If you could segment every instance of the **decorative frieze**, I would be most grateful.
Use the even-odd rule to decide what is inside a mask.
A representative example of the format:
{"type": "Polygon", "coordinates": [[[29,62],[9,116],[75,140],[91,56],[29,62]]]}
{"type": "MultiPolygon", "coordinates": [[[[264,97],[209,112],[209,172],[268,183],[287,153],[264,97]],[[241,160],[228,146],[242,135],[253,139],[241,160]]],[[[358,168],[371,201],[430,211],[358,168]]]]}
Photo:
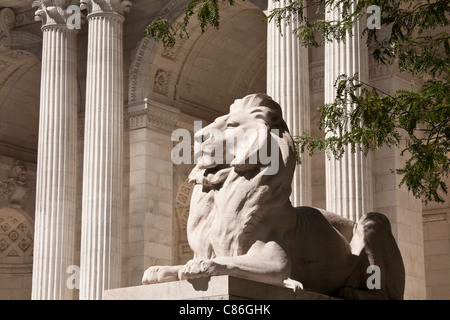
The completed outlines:
{"type": "Polygon", "coordinates": [[[445,212],[440,212],[436,213],[424,213],[423,216],[423,223],[433,222],[440,221],[446,221],[447,219],[447,213],[445,212]]]}
{"type": "Polygon", "coordinates": [[[10,50],[11,46],[11,37],[10,32],[14,29],[15,23],[15,15],[13,11],[9,8],[5,8],[0,10],[0,52],[10,50]]]}
{"type": "Polygon", "coordinates": [[[181,260],[186,261],[193,256],[193,252],[189,245],[187,237],[187,223],[189,215],[190,205],[192,193],[195,185],[193,183],[189,183],[188,179],[184,180],[179,188],[175,198],[175,211],[177,223],[178,241],[179,241],[178,248],[178,258],[181,262],[181,260]]]}
{"type": "Polygon", "coordinates": [[[23,26],[24,26],[38,22],[35,19],[35,10],[29,10],[31,11],[20,12],[22,13],[17,13],[15,17],[15,27],[17,28],[23,26]]]}
{"type": "Polygon", "coordinates": [[[324,91],[324,61],[319,61],[321,62],[317,62],[310,65],[310,88],[313,94],[314,93],[320,93],[324,91]]]}
{"type": "Polygon", "coordinates": [[[80,6],[81,10],[88,10],[89,14],[100,13],[105,13],[110,12],[119,14],[123,15],[131,10],[132,2],[127,0],[80,0],[80,6]]]}
{"type": "MultiPolygon", "coordinates": [[[[169,47],[163,48],[163,49],[161,56],[169,60],[176,61],[183,47],[189,38],[188,37],[184,37],[181,39],[177,39],[177,41],[173,47],[169,47]]],[[[194,28],[199,27],[197,23],[189,32],[192,33],[194,28]]]]}
{"type": "Polygon", "coordinates": [[[11,275],[15,275],[32,274],[32,268],[33,270],[32,264],[0,264],[0,274],[11,275]]]}
{"type": "Polygon", "coordinates": [[[135,102],[129,105],[128,110],[128,116],[129,130],[135,130],[143,128],[149,128],[165,132],[171,134],[177,127],[177,122],[179,113],[178,109],[171,107],[147,99],[141,102],[135,102]]]}

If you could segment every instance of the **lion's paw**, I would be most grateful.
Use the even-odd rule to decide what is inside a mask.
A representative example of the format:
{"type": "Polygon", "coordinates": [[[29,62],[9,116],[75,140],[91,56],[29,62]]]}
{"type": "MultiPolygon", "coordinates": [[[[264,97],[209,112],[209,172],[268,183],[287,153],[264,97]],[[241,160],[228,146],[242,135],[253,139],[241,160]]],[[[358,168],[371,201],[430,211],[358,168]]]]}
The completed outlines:
{"type": "Polygon", "coordinates": [[[145,271],[142,280],[142,284],[145,285],[156,283],[158,283],[158,278],[157,274],[160,267],[161,266],[152,266],[145,271]]]}
{"type": "Polygon", "coordinates": [[[141,282],[145,285],[164,282],[174,281],[179,280],[178,274],[180,267],[178,266],[152,266],[145,271],[141,282]]]}
{"type": "Polygon", "coordinates": [[[303,290],[303,284],[295,280],[289,278],[285,280],[284,279],[284,283],[285,287],[292,289],[294,292],[294,293],[298,290],[303,290]]]}
{"type": "Polygon", "coordinates": [[[184,267],[182,273],[186,278],[191,279],[211,276],[218,275],[218,271],[223,267],[212,260],[205,260],[193,259],[188,262],[184,267]]]}

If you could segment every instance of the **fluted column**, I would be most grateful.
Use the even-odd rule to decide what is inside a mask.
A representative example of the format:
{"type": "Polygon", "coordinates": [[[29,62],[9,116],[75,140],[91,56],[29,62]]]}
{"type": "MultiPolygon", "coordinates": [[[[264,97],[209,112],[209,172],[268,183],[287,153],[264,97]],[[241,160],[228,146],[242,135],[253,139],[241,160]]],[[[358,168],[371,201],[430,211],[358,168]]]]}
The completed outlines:
{"type": "Polygon", "coordinates": [[[66,287],[67,273],[67,267],[73,264],[76,191],[76,161],[77,93],[76,77],[77,73],[76,31],[68,29],[66,23],[67,18],[66,13],[67,6],[74,1],[58,1],[35,1],[34,6],[38,7],[36,14],[36,20],[43,21],[43,36],[39,132],[37,176],[34,253],[33,266],[32,299],[72,299],[72,292],[66,287]]]}
{"type": "Polygon", "coordinates": [[[124,11],[132,4],[128,1],[116,0],[81,0],[81,9],[89,11],[87,18],[89,23],[88,44],[87,80],[85,122],[84,170],[83,175],[81,261],[80,299],[101,299],[103,290],[118,287],[120,283],[121,265],[121,242],[123,151],[123,32],[124,11]]]}
{"type": "MultiPolygon", "coordinates": [[[[356,153],[352,153],[350,146],[346,146],[343,158],[339,161],[334,158],[330,160],[326,159],[326,206],[327,210],[337,213],[356,222],[363,215],[372,209],[371,172],[370,158],[364,156],[363,152],[356,150],[356,153]]],[[[337,78],[343,74],[351,76],[358,72],[360,80],[367,81],[368,73],[368,50],[364,39],[361,39],[361,33],[363,29],[363,22],[359,21],[353,28],[353,37],[347,36],[345,42],[340,42],[334,41],[325,44],[325,77],[324,81],[325,95],[325,103],[333,103],[335,99],[335,90],[334,85],[337,78]]],[[[327,20],[339,20],[341,13],[339,8],[330,8],[326,12],[325,16],[327,20]]],[[[355,107],[351,104],[347,106],[351,110],[355,107]]]]}
{"type": "MultiPolygon", "coordinates": [[[[291,23],[286,25],[282,23],[281,30],[276,26],[275,21],[268,24],[267,93],[280,104],[284,118],[292,135],[297,136],[310,129],[310,100],[308,48],[301,45],[297,37],[293,32],[298,26],[297,21],[291,21],[291,23]]],[[[302,164],[296,168],[293,180],[291,200],[294,206],[307,205],[311,205],[311,160],[308,154],[302,155],[302,164]]],[[[284,7],[288,1],[282,0],[275,2],[268,0],[268,9],[269,12],[275,8],[284,7]]]]}

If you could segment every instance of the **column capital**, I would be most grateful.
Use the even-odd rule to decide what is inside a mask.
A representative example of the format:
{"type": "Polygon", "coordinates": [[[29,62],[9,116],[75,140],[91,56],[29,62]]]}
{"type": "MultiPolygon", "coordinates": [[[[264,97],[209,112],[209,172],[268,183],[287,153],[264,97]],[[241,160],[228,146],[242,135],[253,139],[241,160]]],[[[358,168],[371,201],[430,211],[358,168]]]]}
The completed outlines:
{"type": "Polygon", "coordinates": [[[123,16],[126,12],[127,13],[131,10],[132,2],[128,0],[81,0],[80,5],[81,10],[88,10],[88,14],[105,13],[116,13],[123,16]]]}
{"type": "MultiPolygon", "coordinates": [[[[74,14],[81,14],[78,6],[79,4],[79,0],[37,0],[33,2],[32,6],[37,9],[35,13],[35,21],[42,21],[44,27],[52,25],[67,25],[70,19],[73,19],[74,14]]],[[[79,18],[81,19],[81,15],[79,18]]]]}

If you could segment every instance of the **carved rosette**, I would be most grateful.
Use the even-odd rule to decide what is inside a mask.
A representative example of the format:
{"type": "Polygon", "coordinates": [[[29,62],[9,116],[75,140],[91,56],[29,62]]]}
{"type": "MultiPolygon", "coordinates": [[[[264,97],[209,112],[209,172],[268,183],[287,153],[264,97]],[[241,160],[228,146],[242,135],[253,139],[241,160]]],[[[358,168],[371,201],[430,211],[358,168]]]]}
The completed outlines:
{"type": "Polygon", "coordinates": [[[132,2],[128,0],[80,0],[80,6],[81,10],[87,10],[89,14],[106,13],[110,12],[115,13],[122,15],[129,12],[132,6],[132,2]]]}
{"type": "Polygon", "coordinates": [[[73,15],[73,11],[68,9],[72,6],[76,6],[79,4],[79,0],[37,0],[33,2],[32,6],[37,9],[35,13],[35,21],[42,21],[44,27],[51,25],[66,25],[69,18],[73,15]]]}

